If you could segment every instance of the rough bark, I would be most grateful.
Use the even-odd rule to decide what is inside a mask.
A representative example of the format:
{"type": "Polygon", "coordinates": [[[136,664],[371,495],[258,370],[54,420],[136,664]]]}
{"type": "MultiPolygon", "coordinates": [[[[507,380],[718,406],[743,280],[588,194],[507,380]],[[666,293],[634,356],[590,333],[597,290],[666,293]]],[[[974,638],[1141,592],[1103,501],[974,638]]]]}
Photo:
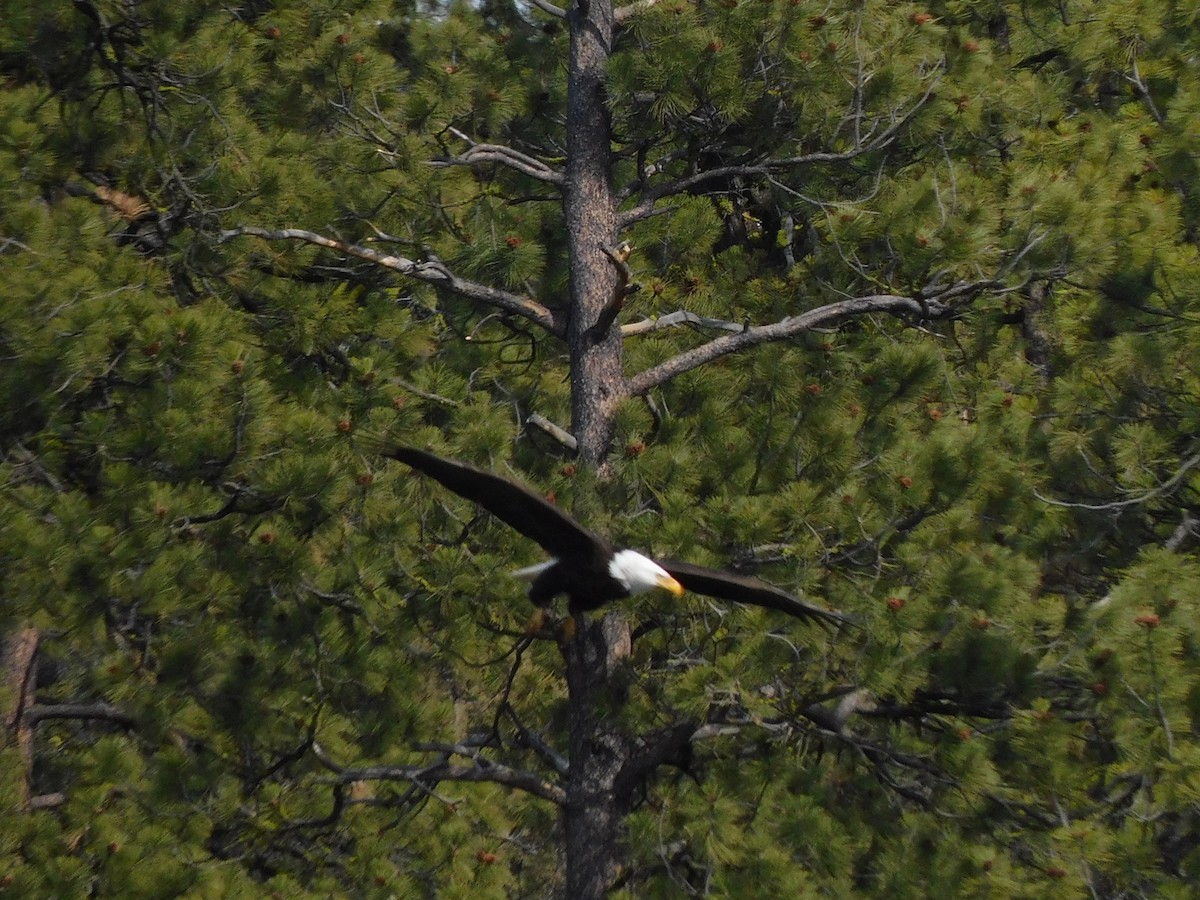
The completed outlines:
{"type": "Polygon", "coordinates": [[[1050,341],[1039,322],[1050,293],[1049,285],[1045,282],[1037,282],[1030,285],[1025,293],[1026,299],[1020,319],[1021,332],[1026,343],[1025,356],[1037,371],[1040,384],[1045,387],[1050,384],[1054,376],[1052,363],[1053,351],[1050,341]]]}
{"type": "MultiPolygon", "coordinates": [[[[580,461],[603,472],[612,434],[615,409],[624,392],[620,328],[614,320],[596,327],[619,287],[619,273],[604,249],[614,244],[617,230],[616,202],[611,180],[610,119],[604,90],[614,28],[612,0],[576,0],[565,14],[570,31],[568,80],[565,206],[570,272],[570,319],[566,334],[571,358],[572,428],[580,461]]],[[[623,813],[615,785],[628,760],[631,747],[609,713],[620,703],[609,675],[609,637],[600,621],[581,616],[574,637],[563,646],[569,693],[570,764],[565,815],[567,896],[575,900],[604,897],[619,875],[620,830],[623,813]]]]}
{"type": "Polygon", "coordinates": [[[566,854],[567,896],[573,900],[588,900],[604,896],[620,874],[619,854],[621,822],[624,814],[616,783],[629,762],[630,744],[611,721],[605,721],[620,698],[614,696],[606,662],[610,652],[604,626],[600,621],[581,618],[573,638],[563,647],[569,692],[570,767],[567,782],[566,831],[566,854]]]}
{"type": "Polygon", "coordinates": [[[567,13],[570,36],[568,80],[565,212],[568,240],[571,314],[567,337],[571,358],[572,428],[581,462],[601,468],[611,439],[615,408],[622,395],[623,378],[620,331],[614,324],[600,333],[592,329],[618,288],[618,271],[602,248],[616,242],[616,200],[611,182],[610,121],[604,85],[614,30],[612,0],[578,0],[567,13]]]}
{"type": "Polygon", "coordinates": [[[19,786],[19,802],[22,809],[29,809],[33,757],[34,721],[25,714],[32,703],[36,685],[35,659],[40,637],[39,629],[28,627],[14,631],[6,641],[0,663],[5,679],[6,707],[4,711],[5,746],[15,746],[20,761],[19,786]]]}

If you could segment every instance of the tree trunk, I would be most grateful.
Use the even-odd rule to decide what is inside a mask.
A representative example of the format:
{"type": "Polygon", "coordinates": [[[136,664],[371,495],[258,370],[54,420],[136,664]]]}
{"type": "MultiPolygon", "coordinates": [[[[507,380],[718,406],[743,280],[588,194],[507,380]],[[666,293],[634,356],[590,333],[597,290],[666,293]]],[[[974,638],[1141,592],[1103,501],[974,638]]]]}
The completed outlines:
{"type": "MultiPolygon", "coordinates": [[[[613,419],[623,380],[619,328],[610,327],[600,334],[594,327],[618,289],[618,271],[602,248],[616,242],[616,218],[610,168],[610,121],[604,89],[613,32],[612,0],[575,0],[566,17],[570,30],[565,211],[568,238],[571,316],[568,325],[572,396],[572,428],[580,461],[602,470],[612,437],[613,419]]],[[[601,623],[580,615],[575,636],[563,648],[569,690],[570,769],[567,786],[566,831],[567,896],[575,900],[603,897],[619,875],[618,850],[622,814],[614,788],[629,749],[618,730],[605,720],[605,709],[610,707],[607,642],[601,623]]]]}
{"type": "Polygon", "coordinates": [[[4,676],[6,705],[4,712],[5,739],[0,746],[14,744],[19,762],[18,781],[18,801],[21,809],[27,809],[30,803],[33,760],[33,725],[25,717],[25,712],[32,703],[36,687],[36,674],[35,659],[40,638],[40,630],[30,627],[20,629],[9,635],[0,654],[0,669],[4,676]]]}
{"type": "Polygon", "coordinates": [[[616,789],[618,778],[628,762],[630,746],[618,729],[604,719],[613,706],[607,662],[609,650],[602,622],[580,615],[575,635],[563,648],[569,692],[570,765],[567,784],[566,831],[566,852],[567,896],[573,900],[588,900],[604,897],[620,873],[619,854],[621,821],[624,813],[616,789]]]}
{"type": "Polygon", "coordinates": [[[606,99],[605,82],[614,29],[612,0],[578,0],[567,13],[570,32],[567,115],[567,151],[565,209],[569,253],[571,317],[568,326],[572,395],[572,430],[577,442],[578,456],[582,463],[602,469],[612,436],[613,419],[623,383],[620,332],[615,322],[601,335],[592,329],[619,287],[618,271],[602,248],[616,242],[616,205],[611,181],[610,120],[606,99]]]}
{"type": "MultiPolygon", "coordinates": [[[[612,0],[575,0],[566,17],[570,30],[565,208],[570,269],[570,318],[567,335],[571,362],[572,424],[579,460],[603,473],[613,434],[614,416],[624,388],[619,323],[604,311],[621,299],[624,283],[613,260],[604,251],[616,244],[616,206],[611,177],[611,128],[605,85],[614,29],[612,0]]],[[[605,897],[620,875],[622,821],[626,810],[617,784],[627,769],[634,746],[611,716],[620,703],[610,678],[611,662],[628,653],[628,628],[607,628],[602,620],[579,615],[575,636],[563,646],[569,696],[570,766],[565,817],[567,896],[575,900],[605,897]]]]}

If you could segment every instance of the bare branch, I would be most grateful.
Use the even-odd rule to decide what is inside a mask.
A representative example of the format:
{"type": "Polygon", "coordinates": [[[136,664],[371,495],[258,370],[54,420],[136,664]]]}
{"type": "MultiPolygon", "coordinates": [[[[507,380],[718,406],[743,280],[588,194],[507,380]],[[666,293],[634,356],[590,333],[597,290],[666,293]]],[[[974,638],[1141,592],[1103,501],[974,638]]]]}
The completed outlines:
{"type": "Polygon", "coordinates": [[[880,134],[873,136],[868,135],[866,141],[858,142],[850,150],[839,153],[814,153],[795,157],[772,160],[767,164],[773,168],[782,168],[822,161],[841,161],[880,150],[892,143],[899,134],[932,97],[941,79],[941,72],[931,79],[925,91],[909,110],[897,118],[880,134]]]}
{"type": "Polygon", "coordinates": [[[537,427],[557,441],[567,449],[573,452],[577,450],[577,442],[575,437],[559,426],[539,414],[533,413],[526,420],[529,424],[537,427]]]}
{"type": "Polygon", "coordinates": [[[53,809],[62,805],[66,802],[67,798],[65,794],[61,792],[55,792],[51,793],[34,796],[29,799],[28,806],[29,810],[53,809]]]}
{"type": "Polygon", "coordinates": [[[660,0],[635,0],[637,1],[614,10],[614,20],[619,25],[623,23],[637,13],[649,8],[657,4],[660,0]]]}
{"type": "Polygon", "coordinates": [[[671,379],[723,356],[756,345],[792,338],[821,327],[827,327],[846,319],[877,313],[884,313],[901,316],[906,315],[921,320],[946,318],[956,313],[964,302],[987,289],[999,286],[996,281],[959,282],[942,290],[934,296],[909,297],[894,295],[875,295],[848,299],[828,304],[768,325],[746,327],[738,333],[722,336],[683,353],[633,377],[626,384],[626,396],[638,396],[671,379]]]}
{"type": "Polygon", "coordinates": [[[288,821],[282,825],[282,830],[295,830],[309,828],[325,828],[337,823],[344,811],[346,803],[346,785],[339,781],[333,787],[333,800],[330,811],[327,815],[288,821]]]}
{"type": "Polygon", "coordinates": [[[1093,511],[1109,511],[1142,504],[1172,491],[1181,483],[1191,470],[1200,465],[1200,452],[1185,460],[1170,478],[1156,487],[1128,499],[1103,503],[1090,503],[1063,501],[1043,495],[1035,489],[1031,492],[1042,502],[1059,507],[1082,509],[1093,511]]]}
{"type": "Polygon", "coordinates": [[[393,377],[388,380],[399,386],[410,393],[414,395],[438,404],[452,408],[457,408],[461,405],[456,401],[434,393],[424,391],[412,384],[399,377],[393,377]]]}
{"type": "Polygon", "coordinates": [[[42,254],[15,238],[0,238],[0,254],[4,254],[11,245],[24,251],[36,255],[42,255],[42,254]]]}
{"type": "Polygon", "coordinates": [[[561,336],[566,333],[554,313],[540,304],[525,297],[496,288],[463,279],[452,273],[440,260],[434,259],[421,262],[328,237],[302,229],[283,229],[273,230],[250,226],[242,226],[221,232],[221,241],[241,236],[253,236],[272,241],[299,241],[331,249],[372,263],[424,282],[441,286],[460,296],[477,301],[505,312],[531,320],[555,335],[561,336]]]}
{"type": "MultiPolygon", "coordinates": [[[[906,113],[895,118],[887,128],[875,136],[869,133],[847,150],[836,152],[816,152],[797,156],[763,160],[753,163],[724,166],[697,172],[656,187],[647,191],[643,200],[636,206],[621,213],[619,217],[619,227],[626,227],[653,215],[656,202],[664,198],[687,192],[705,182],[716,179],[739,177],[747,178],[756,177],[769,178],[774,172],[820,163],[851,161],[861,156],[879,151],[894,142],[900,133],[931,98],[940,80],[940,76],[932,78],[923,94],[906,113]]],[[[661,170],[658,166],[646,169],[647,176],[661,170]]]]}
{"type": "Polygon", "coordinates": [[[526,727],[517,716],[515,710],[506,702],[503,709],[518,732],[522,743],[532,748],[543,761],[552,766],[557,774],[562,777],[567,777],[569,770],[569,763],[565,756],[545,742],[539,735],[526,727]]]}
{"type": "Polygon", "coordinates": [[[14,460],[16,472],[29,471],[28,480],[40,480],[57,493],[63,493],[65,489],[61,482],[42,464],[37,455],[26,448],[22,443],[18,442],[14,446],[9,456],[14,460]]]}
{"type": "Polygon", "coordinates": [[[748,326],[744,323],[738,323],[701,316],[686,310],[680,310],[655,318],[647,318],[636,322],[623,325],[621,330],[624,337],[648,333],[682,325],[692,325],[701,328],[710,328],[739,333],[747,330],[748,326]]]}
{"type": "Polygon", "coordinates": [[[549,2],[549,0],[529,0],[533,5],[550,15],[562,19],[566,19],[566,11],[559,7],[549,2]]]}
{"type": "Polygon", "coordinates": [[[1124,79],[1133,87],[1138,95],[1146,105],[1154,119],[1160,126],[1165,125],[1165,118],[1155,103],[1152,95],[1140,72],[1135,55],[1132,61],[1132,72],[1123,74],[1124,79]]]}
{"type": "Polygon", "coordinates": [[[107,721],[125,728],[132,728],[136,726],[136,721],[133,716],[115,707],[102,703],[95,704],[39,704],[30,706],[25,713],[25,721],[32,723],[53,719],[86,719],[107,721]]]}
{"type": "Polygon", "coordinates": [[[1193,516],[1190,510],[1184,510],[1181,523],[1175,530],[1165,544],[1166,548],[1174,552],[1179,551],[1187,540],[1197,534],[1197,526],[1200,525],[1200,520],[1193,516]]]}
{"type": "Polygon", "coordinates": [[[450,132],[470,145],[468,150],[462,155],[433,160],[430,164],[436,168],[455,166],[469,166],[493,163],[504,165],[539,181],[562,186],[565,176],[558,170],[535,158],[504,145],[485,143],[477,143],[464,133],[455,128],[449,128],[450,132]]]}
{"type": "Polygon", "coordinates": [[[424,786],[431,786],[443,781],[482,782],[497,784],[526,792],[559,805],[566,805],[566,792],[561,786],[534,773],[517,770],[482,756],[477,748],[465,745],[427,745],[442,752],[441,758],[429,764],[408,766],[392,765],[371,766],[354,768],[341,766],[332,760],[315,741],[312,746],[313,754],[325,767],[335,773],[338,784],[348,784],[361,781],[402,781],[424,786]],[[448,762],[452,756],[462,756],[471,760],[472,765],[458,765],[448,762]]]}
{"type": "Polygon", "coordinates": [[[877,704],[868,689],[859,688],[843,695],[834,706],[828,707],[820,703],[813,703],[804,710],[803,714],[821,727],[840,735],[844,733],[845,726],[850,717],[859,712],[873,710],[877,704]]]}
{"type": "Polygon", "coordinates": [[[628,242],[623,242],[616,248],[601,243],[600,248],[618,270],[618,281],[608,302],[601,311],[596,321],[588,330],[592,342],[598,342],[606,336],[617,316],[623,308],[626,297],[639,291],[641,286],[632,280],[632,273],[628,264],[633,248],[628,242]]]}
{"type": "Polygon", "coordinates": [[[744,726],[732,724],[720,723],[702,725],[695,732],[692,737],[693,741],[709,740],[739,734],[744,730],[744,726]]]}

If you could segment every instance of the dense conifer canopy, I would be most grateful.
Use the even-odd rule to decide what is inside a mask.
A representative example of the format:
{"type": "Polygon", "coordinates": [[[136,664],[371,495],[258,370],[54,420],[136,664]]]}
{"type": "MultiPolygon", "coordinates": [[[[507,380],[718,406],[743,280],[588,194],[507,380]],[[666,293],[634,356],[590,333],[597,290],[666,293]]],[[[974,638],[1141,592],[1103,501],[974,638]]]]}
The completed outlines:
{"type": "Polygon", "coordinates": [[[0,0],[0,710],[0,894],[24,897],[561,897],[573,877],[629,897],[723,896],[1188,897],[1200,889],[1200,258],[1200,29],[1188,3],[641,0],[621,9],[601,58],[570,36],[610,6],[512,2],[0,0]],[[524,632],[530,606],[507,571],[538,560],[536,548],[477,508],[376,454],[367,437],[397,439],[525,482],[620,544],[757,576],[862,625],[832,633],[759,609],[650,594],[589,618],[574,641],[524,632]],[[579,809],[598,809],[597,860],[581,854],[579,809]],[[598,746],[623,763],[596,789],[598,746]]]}

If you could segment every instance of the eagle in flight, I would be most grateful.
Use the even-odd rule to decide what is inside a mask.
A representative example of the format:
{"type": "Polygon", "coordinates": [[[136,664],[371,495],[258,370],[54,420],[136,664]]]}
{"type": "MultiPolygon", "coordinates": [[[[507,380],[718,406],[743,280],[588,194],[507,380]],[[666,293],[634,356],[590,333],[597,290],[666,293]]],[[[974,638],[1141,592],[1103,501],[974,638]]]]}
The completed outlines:
{"type": "Polygon", "coordinates": [[[661,588],[679,597],[686,590],[720,599],[769,608],[818,624],[841,624],[849,621],[843,615],[811,605],[757,578],[668,559],[655,560],[634,550],[617,548],[531,489],[498,475],[409,446],[379,445],[380,452],[432,478],[451,491],[474,502],[526,537],[536,541],[552,558],[512,574],[531,581],[528,597],[542,612],[556,596],[566,595],[572,616],[616,600],[661,588]]]}

